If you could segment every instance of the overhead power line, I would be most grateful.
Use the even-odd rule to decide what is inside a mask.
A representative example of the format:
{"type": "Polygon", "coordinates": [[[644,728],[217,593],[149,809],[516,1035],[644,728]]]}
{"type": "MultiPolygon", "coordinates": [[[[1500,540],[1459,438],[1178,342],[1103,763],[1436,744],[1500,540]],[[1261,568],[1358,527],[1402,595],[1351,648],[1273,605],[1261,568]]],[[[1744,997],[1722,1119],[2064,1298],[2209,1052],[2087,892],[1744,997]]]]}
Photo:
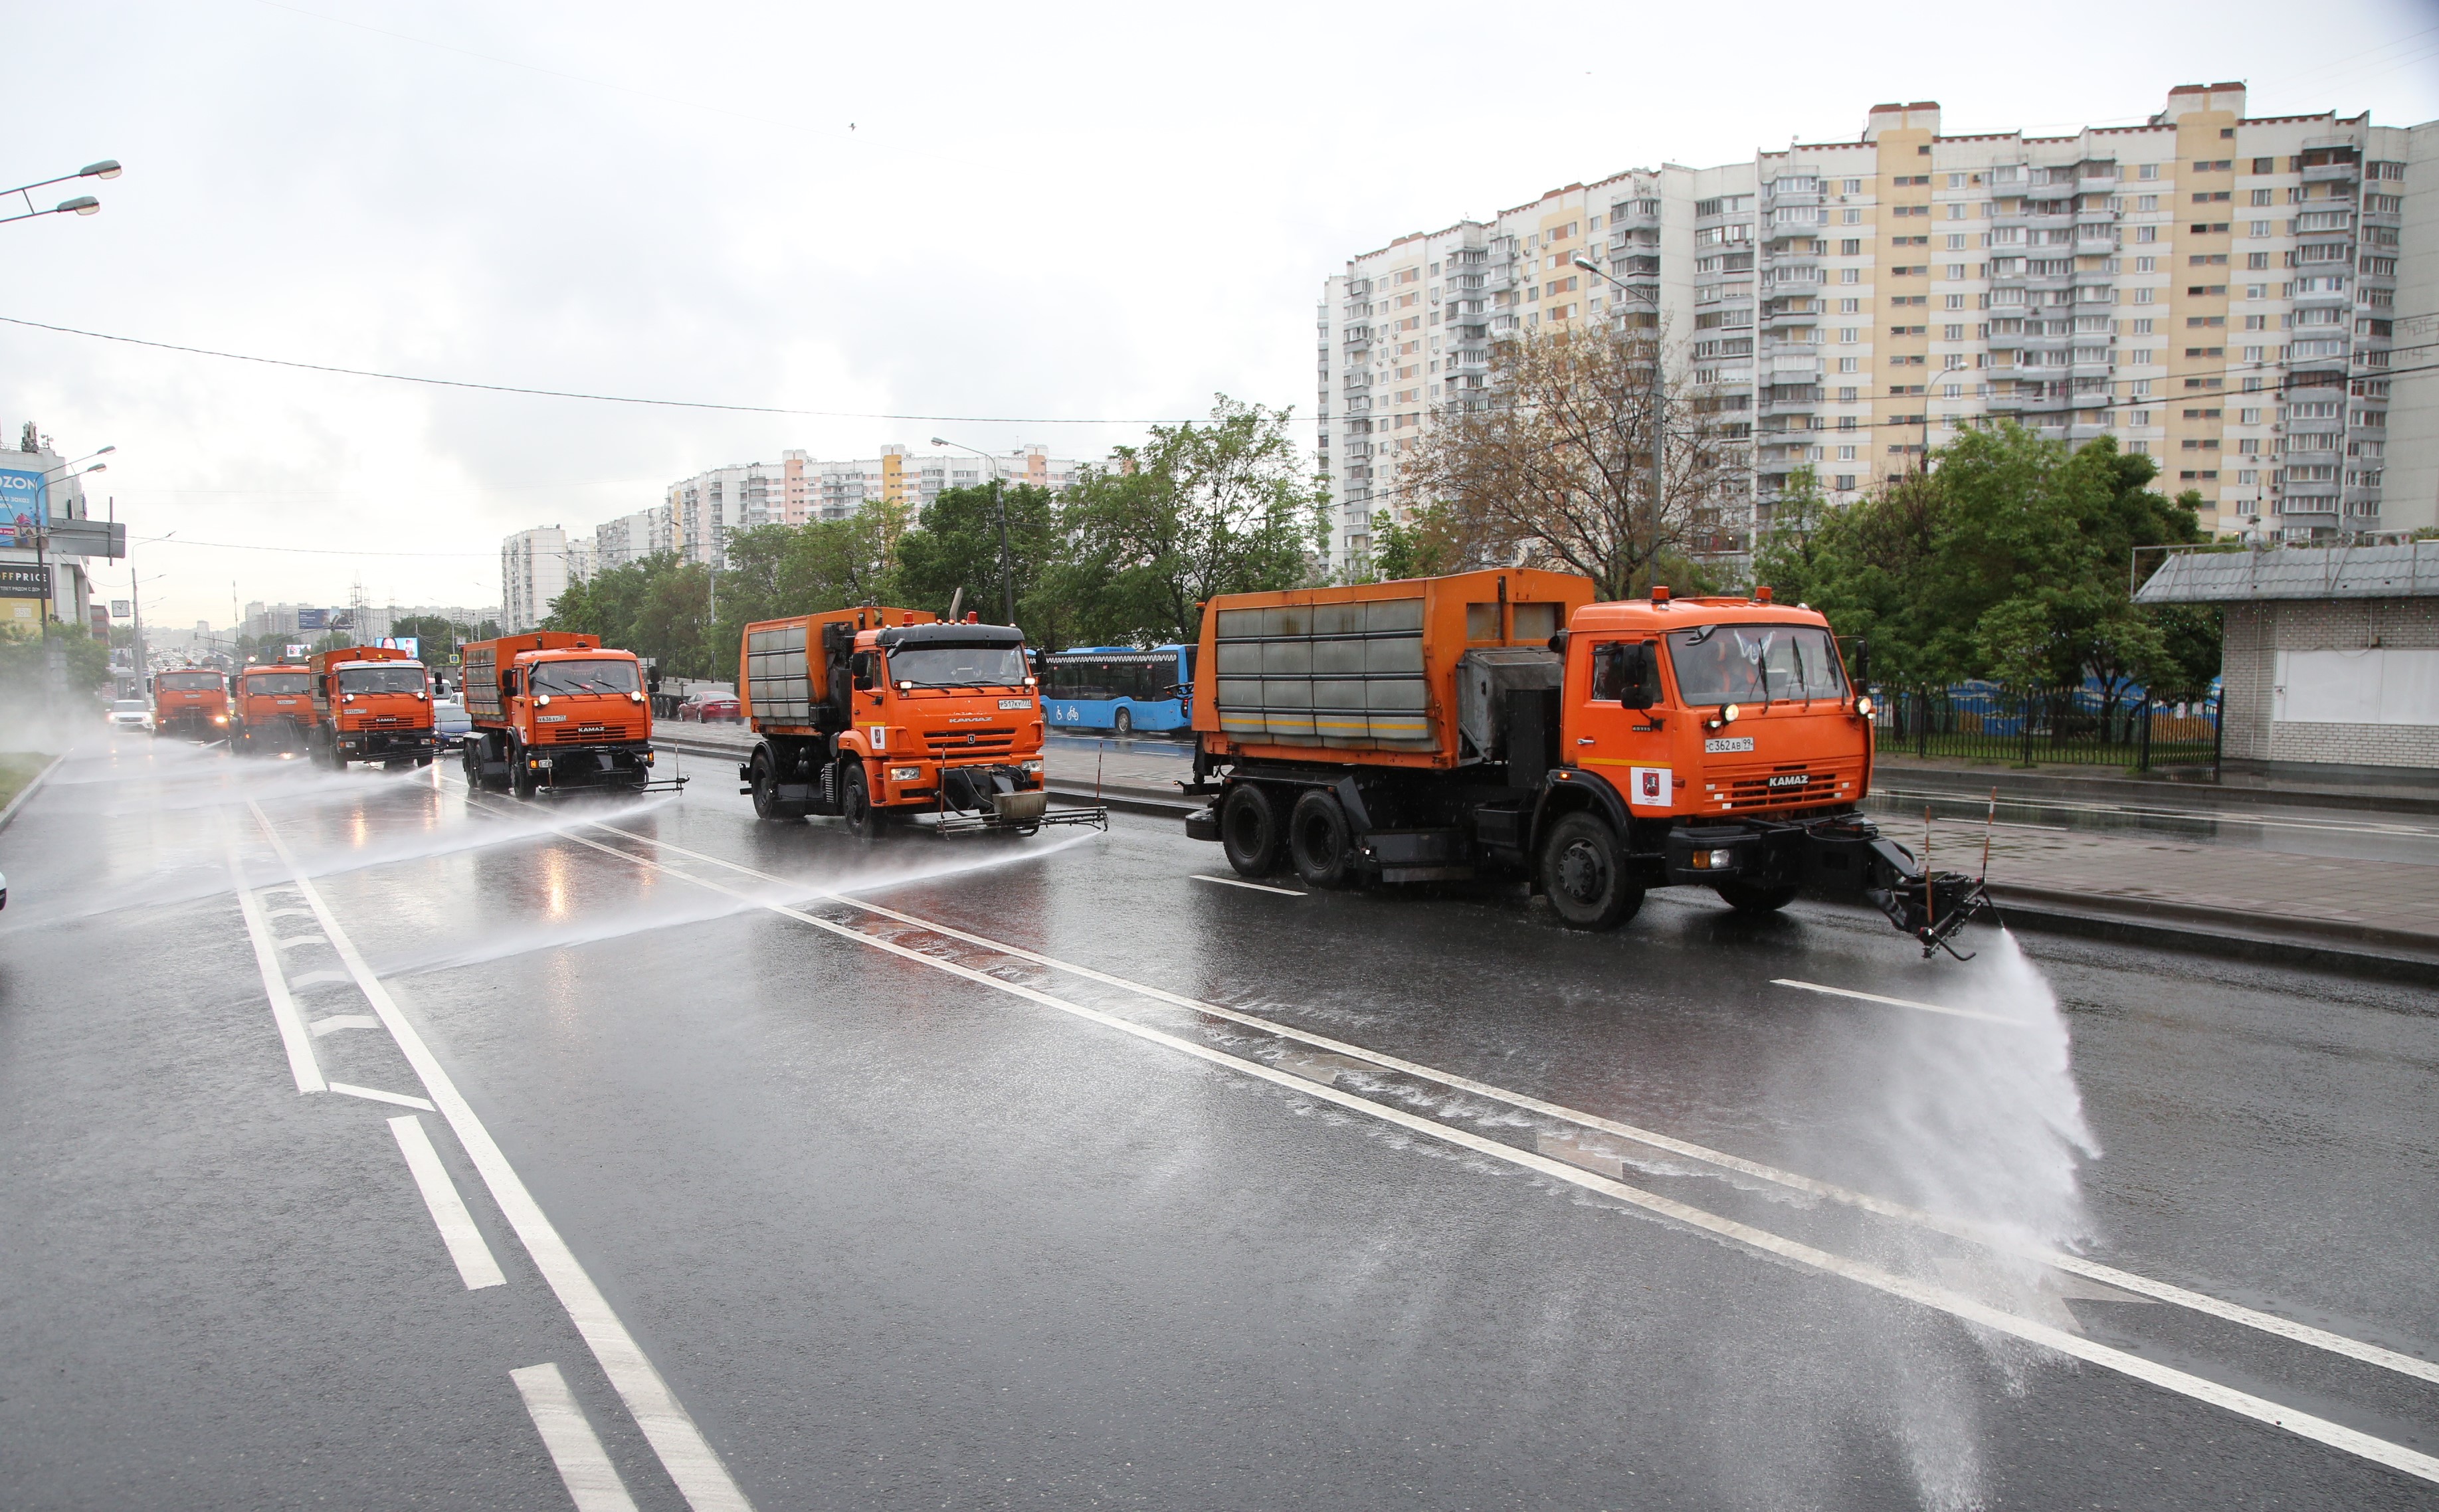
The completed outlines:
{"type": "Polygon", "coordinates": [[[378,371],[212,349],[88,330],[0,314],[0,323],[118,344],[294,369],[449,388],[643,406],[812,418],[940,422],[1037,425],[1145,426],[1187,423],[1172,419],[1063,418],[849,412],[589,393],[378,371]]]}

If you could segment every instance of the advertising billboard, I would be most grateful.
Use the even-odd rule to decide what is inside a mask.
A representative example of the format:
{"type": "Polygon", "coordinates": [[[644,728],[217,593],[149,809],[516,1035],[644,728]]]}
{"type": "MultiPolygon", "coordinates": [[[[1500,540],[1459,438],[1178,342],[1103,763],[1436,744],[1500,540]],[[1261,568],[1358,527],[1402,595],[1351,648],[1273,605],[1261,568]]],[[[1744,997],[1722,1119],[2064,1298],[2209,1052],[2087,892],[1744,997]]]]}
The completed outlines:
{"type": "Polygon", "coordinates": [[[411,658],[419,658],[419,637],[412,636],[383,637],[380,643],[382,647],[402,650],[411,658]]]}
{"type": "Polygon", "coordinates": [[[299,608],[296,613],[297,629],[300,632],[309,631],[319,631],[329,628],[327,610],[299,608]]]}
{"type": "Polygon", "coordinates": [[[35,534],[47,527],[47,505],[43,473],[39,469],[9,468],[0,467],[0,544],[33,549],[35,534]]]}

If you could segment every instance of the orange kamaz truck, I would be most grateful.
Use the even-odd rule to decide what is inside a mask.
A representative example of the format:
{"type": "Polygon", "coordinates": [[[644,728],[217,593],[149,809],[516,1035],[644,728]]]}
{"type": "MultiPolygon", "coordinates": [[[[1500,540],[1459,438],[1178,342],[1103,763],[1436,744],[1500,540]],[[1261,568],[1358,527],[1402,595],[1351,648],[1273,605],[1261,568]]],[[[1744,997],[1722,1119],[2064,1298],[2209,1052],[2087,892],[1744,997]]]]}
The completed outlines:
{"type": "Polygon", "coordinates": [[[741,711],[759,738],[739,774],[761,819],[840,816],[858,833],[872,835],[893,821],[928,815],[936,831],[1000,829],[1029,833],[1044,824],[1107,824],[1102,809],[1050,809],[1042,782],[1043,715],[1019,628],[946,620],[923,611],[869,606],[750,624],[742,636],[739,675],[741,711]]]}
{"type": "Polygon", "coordinates": [[[404,651],[394,648],[355,647],[314,653],[310,659],[312,712],[309,749],[314,760],[340,770],[354,762],[379,761],[386,767],[429,766],[438,749],[428,668],[404,651]]]}
{"type": "Polygon", "coordinates": [[[232,752],[255,754],[298,752],[308,749],[308,732],[312,725],[312,667],[300,665],[250,666],[238,675],[230,714],[229,736],[232,752]]]}
{"type": "Polygon", "coordinates": [[[1221,596],[1204,606],[1196,677],[1194,788],[1216,801],[1185,821],[1190,837],[1219,841],[1237,872],[1257,879],[1289,864],[1313,888],[1521,875],[1572,928],[1607,929],[1630,917],[1652,887],[1702,886],[1742,912],[1775,911],[1808,888],[1864,895],[1932,953],[1988,902],[1974,877],[1926,872],[1860,812],[1874,760],[1869,700],[1850,685],[1825,616],[1757,588],[1752,596],[1680,598],[1656,586],[1648,599],[1596,604],[1587,578],[1509,569],[1328,589],[1221,596]]]}
{"type": "Polygon", "coordinates": [[[596,635],[543,630],[463,646],[463,697],[472,725],[460,748],[469,788],[510,791],[523,799],[546,792],[601,789],[639,792],[652,785],[651,717],[640,661],[630,651],[604,648],[596,635]]]}
{"type": "Polygon", "coordinates": [[[190,667],[157,673],[154,679],[154,738],[171,734],[194,740],[216,741],[227,737],[230,720],[228,679],[221,671],[190,667]]]}

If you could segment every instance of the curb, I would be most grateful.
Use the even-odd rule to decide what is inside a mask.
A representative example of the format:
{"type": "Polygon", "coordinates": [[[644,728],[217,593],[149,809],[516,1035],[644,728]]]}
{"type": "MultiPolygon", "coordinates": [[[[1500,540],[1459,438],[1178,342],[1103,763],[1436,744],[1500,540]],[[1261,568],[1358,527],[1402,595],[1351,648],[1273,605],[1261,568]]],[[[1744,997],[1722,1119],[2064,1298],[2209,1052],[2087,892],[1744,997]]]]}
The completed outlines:
{"type": "Polygon", "coordinates": [[[2371,951],[2219,930],[2010,901],[2002,889],[1996,896],[2002,919],[2007,928],[2117,943],[2172,949],[2211,957],[2316,969],[2351,976],[2439,987],[2439,958],[2379,954],[2371,951]]]}
{"type": "Polygon", "coordinates": [[[28,782],[4,809],[0,809],[0,830],[5,830],[17,815],[20,810],[65,759],[65,753],[56,757],[28,782]]]}
{"type": "Polygon", "coordinates": [[[2221,809],[2282,806],[2417,814],[2439,814],[2439,797],[2386,796],[2317,790],[2285,790],[2116,777],[2072,777],[1997,771],[1981,772],[1875,762],[1871,797],[1917,796],[1912,790],[1930,789],[1941,795],[1985,798],[1995,786],[2003,799],[2081,798],[2174,803],[2181,800],[2221,809]]]}

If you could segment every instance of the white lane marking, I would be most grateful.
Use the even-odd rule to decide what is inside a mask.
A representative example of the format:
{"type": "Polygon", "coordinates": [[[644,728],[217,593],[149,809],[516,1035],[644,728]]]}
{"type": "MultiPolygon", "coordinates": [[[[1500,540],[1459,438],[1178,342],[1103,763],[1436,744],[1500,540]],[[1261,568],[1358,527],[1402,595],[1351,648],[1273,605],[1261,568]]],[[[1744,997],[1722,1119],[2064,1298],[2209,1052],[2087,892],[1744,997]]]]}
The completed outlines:
{"type": "MultiPolygon", "coordinates": [[[[2088,1339],[1920,1281],[1894,1273],[1576,1166],[1264,1064],[889,941],[790,906],[757,898],[700,878],[694,883],[901,958],[1036,1003],[1204,1061],[1295,1090],[1370,1117],[1594,1191],[1693,1227],[2121,1374],[2423,1479],[2439,1483],[2439,1458],[2088,1339]]],[[[647,868],[661,869],[657,863],[562,830],[563,838],[647,868]]]]}
{"type": "Polygon", "coordinates": [[[368,1015],[341,1014],[326,1016],[312,1021],[310,1027],[312,1034],[317,1039],[333,1032],[348,1029],[380,1027],[378,1019],[368,1015]]]}
{"type": "Polygon", "coordinates": [[[507,1280],[418,1118],[407,1114],[387,1120],[442,1239],[468,1290],[505,1285],[507,1280]]]}
{"type": "Polygon", "coordinates": [[[348,983],[352,980],[344,970],[323,969],[299,974],[291,981],[291,988],[301,988],[326,985],[348,983]]]}
{"type": "Polygon", "coordinates": [[[328,941],[320,935],[304,935],[276,939],[274,943],[276,948],[282,951],[308,945],[328,945],[328,941]]]}
{"type": "Polygon", "coordinates": [[[370,968],[258,803],[248,799],[249,809],[364,994],[418,1074],[538,1269],[586,1343],[669,1475],[695,1512],[751,1512],[751,1504],[684,1407],[562,1239],[389,990],[370,968]]]}
{"type": "MultiPolygon", "coordinates": [[[[1529,1112],[1621,1136],[1635,1142],[1988,1247],[2022,1254],[2057,1269],[2294,1342],[2425,1380],[2439,1382],[2439,1363],[2061,1252],[2024,1244],[2019,1236],[1965,1219],[1950,1218],[1446,1071],[1007,944],[845,895],[820,894],[860,910],[1179,1007],[1221,1019],[1529,1112]]],[[[593,827],[663,849],[671,849],[762,881],[792,886],[788,880],[606,824],[593,827]]],[[[629,854],[630,862],[651,864],[629,854]]]]}
{"type": "Polygon", "coordinates": [[[298,907],[269,910],[266,916],[270,918],[276,918],[292,916],[312,916],[310,909],[298,907]]]}
{"type": "Polygon", "coordinates": [[[436,1111],[433,1102],[420,1097],[338,1082],[329,1082],[327,1087],[329,1092],[428,1112],[436,1111]]]}
{"type": "Polygon", "coordinates": [[[544,1363],[509,1372],[538,1432],[579,1512],[635,1512],[635,1505],[556,1363],[544,1363]]]}
{"type": "Polygon", "coordinates": [[[1950,1007],[1792,979],[1772,979],[1772,984],[1817,993],[1843,997],[1878,1004],[1996,1023],[2017,1028],[2031,1027],[2021,1020],[1981,1011],[1950,1007]]]}
{"type": "Polygon", "coordinates": [[[230,839],[229,863],[234,887],[257,960],[258,970],[299,1094],[321,1093],[327,1088],[300,1013],[291,994],[260,901],[249,888],[240,869],[234,836],[230,839]]]}
{"type": "Polygon", "coordinates": [[[1201,874],[1191,874],[1191,880],[1298,898],[1306,896],[1304,892],[1254,882],[1240,879],[1201,874]]]}

